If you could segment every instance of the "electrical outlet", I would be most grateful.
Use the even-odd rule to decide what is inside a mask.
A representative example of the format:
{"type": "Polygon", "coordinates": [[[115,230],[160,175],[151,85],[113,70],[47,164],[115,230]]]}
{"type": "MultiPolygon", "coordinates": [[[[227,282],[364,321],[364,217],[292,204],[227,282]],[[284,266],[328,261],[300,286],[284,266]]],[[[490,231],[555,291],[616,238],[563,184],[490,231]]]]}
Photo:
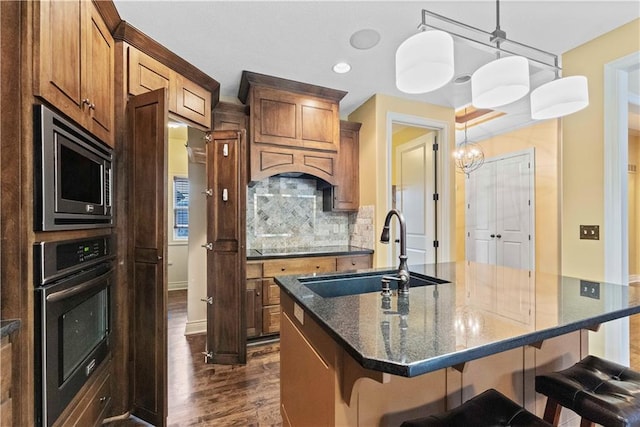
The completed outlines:
{"type": "Polygon", "coordinates": [[[580,225],[580,239],[597,240],[599,240],[599,226],[597,225],[580,225]]]}
{"type": "Polygon", "coordinates": [[[580,295],[586,297],[596,299],[600,299],[600,283],[582,280],[580,282],[580,295]]]}

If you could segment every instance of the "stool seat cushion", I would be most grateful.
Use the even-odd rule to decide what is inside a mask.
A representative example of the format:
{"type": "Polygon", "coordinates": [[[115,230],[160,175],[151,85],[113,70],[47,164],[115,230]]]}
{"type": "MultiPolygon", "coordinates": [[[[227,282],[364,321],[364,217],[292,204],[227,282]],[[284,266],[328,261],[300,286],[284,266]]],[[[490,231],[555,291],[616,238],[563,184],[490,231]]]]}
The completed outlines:
{"type": "Polygon", "coordinates": [[[558,372],[536,376],[536,391],[553,399],[563,406],[572,410],[582,417],[599,424],[609,427],[640,427],[640,374],[624,366],[593,356],[588,356],[569,368],[558,372]]]}
{"type": "Polygon", "coordinates": [[[445,413],[403,422],[400,427],[497,427],[501,426],[524,427],[550,427],[551,425],[526,410],[494,389],[490,389],[445,413]]]}

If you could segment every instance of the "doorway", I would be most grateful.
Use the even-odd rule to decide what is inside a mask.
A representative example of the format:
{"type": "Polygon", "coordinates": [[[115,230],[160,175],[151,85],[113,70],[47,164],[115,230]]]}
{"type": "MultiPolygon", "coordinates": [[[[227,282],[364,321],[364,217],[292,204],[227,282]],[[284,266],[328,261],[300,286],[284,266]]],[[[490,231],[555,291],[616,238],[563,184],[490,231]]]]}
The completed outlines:
{"type": "MultiPolygon", "coordinates": [[[[408,265],[449,261],[450,255],[450,201],[452,195],[449,164],[446,160],[449,155],[448,144],[449,140],[447,123],[421,117],[389,112],[387,116],[387,167],[389,208],[399,208],[407,217],[407,249],[411,254],[408,259],[408,265]],[[401,188],[403,182],[408,186],[401,188]]],[[[399,252],[399,245],[394,245],[388,252],[387,266],[397,264],[399,252]]],[[[392,228],[394,242],[398,233],[398,225],[392,228]]]]}
{"type": "MultiPolygon", "coordinates": [[[[629,203],[628,190],[629,140],[629,102],[638,99],[640,90],[637,86],[636,82],[640,66],[640,52],[634,53],[604,65],[604,221],[604,227],[607,231],[604,237],[604,279],[611,282],[629,284],[629,203]]],[[[602,338],[589,345],[591,353],[600,353],[605,358],[626,365],[630,362],[630,335],[629,318],[624,318],[604,324],[599,334],[602,338]]]]}
{"type": "MultiPolygon", "coordinates": [[[[407,249],[408,265],[417,265],[435,262],[435,248],[433,244],[436,228],[435,216],[436,206],[433,196],[436,192],[434,176],[434,153],[433,148],[437,138],[437,131],[431,129],[394,124],[393,135],[393,160],[394,170],[392,174],[392,207],[403,212],[406,220],[407,249]]],[[[394,259],[398,257],[398,246],[394,244],[393,251],[394,259]]],[[[396,227],[393,232],[398,232],[396,227]]]]}

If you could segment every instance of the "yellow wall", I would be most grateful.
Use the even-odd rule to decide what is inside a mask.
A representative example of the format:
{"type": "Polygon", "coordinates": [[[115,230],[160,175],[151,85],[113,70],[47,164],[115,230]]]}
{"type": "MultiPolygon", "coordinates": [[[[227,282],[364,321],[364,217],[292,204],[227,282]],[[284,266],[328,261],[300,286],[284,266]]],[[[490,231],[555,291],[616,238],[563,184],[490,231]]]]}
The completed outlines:
{"type": "Polygon", "coordinates": [[[562,197],[562,271],[564,275],[586,277],[596,280],[602,280],[604,275],[604,243],[602,236],[607,231],[603,229],[604,219],[604,180],[603,171],[604,117],[604,65],[615,60],[640,50],[640,20],[637,19],[582,45],[564,54],[562,58],[564,76],[585,75],[589,82],[589,106],[583,110],[563,118],[562,146],[562,168],[563,174],[562,197]],[[600,225],[601,230],[601,240],[579,240],[579,224],[589,224],[600,225]]]}
{"type": "MultiPolygon", "coordinates": [[[[535,167],[534,171],[535,193],[535,267],[538,272],[558,274],[560,265],[560,241],[559,174],[559,125],[558,120],[548,120],[531,126],[485,140],[479,143],[487,159],[511,152],[516,152],[533,147],[535,151],[535,167]]],[[[465,221],[464,212],[466,175],[457,172],[456,177],[456,260],[465,260],[465,221]]]]}
{"type": "MultiPolygon", "coordinates": [[[[360,202],[361,206],[374,205],[374,226],[377,234],[382,229],[384,218],[391,204],[389,197],[390,170],[388,169],[389,157],[389,149],[387,145],[387,114],[391,112],[415,116],[447,123],[449,137],[448,146],[453,147],[455,139],[454,130],[454,109],[442,107],[415,101],[406,100],[385,95],[376,94],[348,116],[348,120],[362,123],[360,134],[360,202]]],[[[389,246],[376,242],[374,257],[374,266],[379,267],[389,266],[388,255],[389,246]]],[[[448,239],[453,243],[455,234],[452,230],[451,236],[440,236],[441,239],[448,239]]],[[[455,206],[452,200],[449,208],[453,214],[455,206]]],[[[451,168],[451,180],[453,180],[453,168],[451,168]]],[[[454,258],[448,254],[442,258],[454,258]]]]}

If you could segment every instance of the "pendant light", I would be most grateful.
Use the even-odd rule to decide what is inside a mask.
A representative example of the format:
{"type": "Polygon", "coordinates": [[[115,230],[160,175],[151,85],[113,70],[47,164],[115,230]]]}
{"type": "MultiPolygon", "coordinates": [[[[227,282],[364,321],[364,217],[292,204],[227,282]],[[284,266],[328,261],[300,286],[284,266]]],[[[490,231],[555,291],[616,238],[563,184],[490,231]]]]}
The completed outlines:
{"type": "MultiPolygon", "coordinates": [[[[467,122],[465,119],[464,132],[464,140],[453,153],[455,164],[459,171],[467,175],[467,178],[471,172],[476,170],[484,164],[484,154],[480,146],[472,142],[469,142],[467,136],[467,122]]],[[[468,110],[465,107],[465,117],[468,110]]]]}
{"type": "Polygon", "coordinates": [[[526,95],[529,91],[530,85],[528,60],[521,56],[511,56],[497,59],[484,65],[474,72],[471,77],[472,105],[477,108],[494,108],[515,102],[526,95]]]}
{"type": "Polygon", "coordinates": [[[561,117],[581,110],[589,105],[588,86],[587,78],[584,76],[571,76],[554,80],[543,85],[533,90],[530,97],[531,109],[531,115],[533,119],[540,120],[561,117]]]}
{"type": "Polygon", "coordinates": [[[407,39],[396,50],[396,86],[403,92],[412,94],[425,93],[438,89],[446,84],[452,79],[454,72],[454,64],[453,39],[451,35],[443,31],[437,30],[433,31],[424,31],[414,35],[407,39]]]}

